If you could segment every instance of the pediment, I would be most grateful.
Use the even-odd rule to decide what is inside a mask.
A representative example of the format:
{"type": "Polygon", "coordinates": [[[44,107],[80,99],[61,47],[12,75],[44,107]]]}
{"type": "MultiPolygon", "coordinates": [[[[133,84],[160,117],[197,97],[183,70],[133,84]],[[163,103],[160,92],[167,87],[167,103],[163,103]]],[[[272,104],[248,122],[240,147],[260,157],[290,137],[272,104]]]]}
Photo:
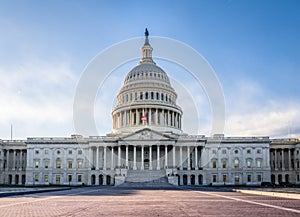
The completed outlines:
{"type": "Polygon", "coordinates": [[[165,135],[159,132],[152,130],[148,128],[143,128],[145,129],[142,129],[133,133],[120,138],[121,141],[156,141],[169,140],[167,141],[173,140],[173,138],[167,135],[165,135]]]}

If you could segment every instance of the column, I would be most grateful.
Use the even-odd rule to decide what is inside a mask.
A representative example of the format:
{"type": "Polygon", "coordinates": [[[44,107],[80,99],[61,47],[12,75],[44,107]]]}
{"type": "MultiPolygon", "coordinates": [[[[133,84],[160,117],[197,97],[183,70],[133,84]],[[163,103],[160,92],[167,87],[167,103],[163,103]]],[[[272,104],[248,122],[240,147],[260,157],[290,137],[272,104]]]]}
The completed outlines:
{"type": "Polygon", "coordinates": [[[166,144],[165,147],[165,168],[168,168],[168,154],[167,156],[168,148],[166,144]]]}
{"type": "Polygon", "coordinates": [[[157,145],[157,170],[160,170],[160,147],[161,146],[157,145]]]}
{"type": "Polygon", "coordinates": [[[148,113],[149,121],[149,125],[151,125],[152,120],[152,116],[151,109],[150,107],[148,113]]]}
{"type": "MultiPolygon", "coordinates": [[[[92,147],[89,147],[89,155],[90,167],[92,167],[94,166],[93,158],[93,154],[92,150],[93,152],[92,147]]],[[[92,168],[90,168],[90,169],[91,169],[92,168]]]]}
{"type": "Polygon", "coordinates": [[[16,164],[16,150],[13,150],[13,170],[15,170],[16,164]]]}
{"type": "Polygon", "coordinates": [[[114,148],[112,145],[111,150],[111,168],[109,169],[113,170],[114,168],[114,148]]]}
{"type": "Polygon", "coordinates": [[[187,159],[188,163],[187,161],[188,167],[188,168],[186,169],[191,170],[190,163],[190,146],[187,146],[187,156],[188,154],[187,159]]]}
{"type": "Polygon", "coordinates": [[[175,126],[174,113],[174,111],[172,111],[172,126],[176,127],[175,126]]]}
{"type": "Polygon", "coordinates": [[[20,150],[20,157],[19,170],[22,170],[23,164],[23,152],[24,151],[20,150]]]}
{"type": "Polygon", "coordinates": [[[162,123],[160,123],[160,125],[165,126],[166,120],[165,122],[164,109],[162,109],[162,123]]]}
{"type": "Polygon", "coordinates": [[[158,125],[158,109],[156,107],[155,118],[155,124],[158,125]]]}
{"type": "Polygon", "coordinates": [[[104,145],[103,156],[104,154],[103,159],[104,159],[103,164],[103,170],[106,170],[106,159],[107,147],[105,146],[104,145]]]}
{"type": "Polygon", "coordinates": [[[144,170],[144,147],[142,144],[141,151],[141,170],[144,170]]]}
{"type": "Polygon", "coordinates": [[[282,151],[281,165],[282,163],[282,170],[285,170],[284,163],[284,149],[282,149],[281,153],[282,151]]]}
{"type": "Polygon", "coordinates": [[[125,152],[126,156],[125,158],[127,159],[125,159],[126,169],[128,169],[128,145],[126,145],[126,154],[125,152]]]}
{"type": "Polygon", "coordinates": [[[196,145],[195,148],[195,170],[198,170],[198,149],[196,145]]]}
{"type": "Polygon", "coordinates": [[[121,145],[119,145],[118,148],[118,168],[122,167],[121,166],[121,145]]]}
{"type": "MultiPolygon", "coordinates": [[[[142,116],[145,116],[145,108],[143,108],[142,111],[142,116]]],[[[147,121],[142,121],[142,125],[145,125],[147,121]]]]}
{"type": "Polygon", "coordinates": [[[288,149],[288,158],[289,170],[292,170],[291,163],[291,149],[288,149]]]}
{"type": "Polygon", "coordinates": [[[149,146],[149,170],[152,170],[152,146],[149,146]]]}
{"type": "Polygon", "coordinates": [[[136,164],[136,146],[134,146],[134,159],[133,166],[133,170],[136,170],[137,169],[136,164]]]}
{"type": "Polygon", "coordinates": [[[136,120],[136,124],[137,126],[140,122],[140,119],[138,109],[136,109],[136,117],[137,115],[136,120]]]}
{"type": "Polygon", "coordinates": [[[277,165],[277,149],[274,149],[274,159],[275,157],[274,166],[275,170],[278,170],[277,165]]]}
{"type": "Polygon", "coordinates": [[[180,146],[180,170],[183,170],[183,164],[182,151],[182,146],[180,146]]]}
{"type": "Polygon", "coordinates": [[[172,150],[173,154],[173,168],[176,168],[175,153],[176,155],[176,146],[174,145],[172,150]]]}
{"type": "Polygon", "coordinates": [[[99,170],[99,147],[96,147],[96,170],[99,170]]]}

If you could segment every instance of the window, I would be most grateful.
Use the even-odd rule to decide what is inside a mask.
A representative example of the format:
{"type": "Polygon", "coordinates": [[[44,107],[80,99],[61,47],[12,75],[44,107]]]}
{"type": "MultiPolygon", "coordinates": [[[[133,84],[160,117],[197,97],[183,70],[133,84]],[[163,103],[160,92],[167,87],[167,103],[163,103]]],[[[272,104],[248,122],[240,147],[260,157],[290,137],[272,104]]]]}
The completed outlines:
{"type": "Polygon", "coordinates": [[[216,154],[217,151],[216,150],[212,150],[212,154],[216,154]]]}
{"type": "Polygon", "coordinates": [[[145,98],[147,101],[148,97],[148,92],[146,92],[145,94],[145,98]]]}
{"type": "Polygon", "coordinates": [[[222,168],[227,168],[227,164],[226,160],[223,160],[222,163],[222,168]]]}
{"type": "Polygon", "coordinates": [[[48,161],[47,161],[44,162],[44,166],[47,170],[49,163],[48,161]]]}
{"type": "Polygon", "coordinates": [[[154,98],[154,94],[155,93],[151,92],[151,97],[152,101],[154,98]]]}
{"type": "Polygon", "coordinates": [[[261,152],[261,149],[257,149],[257,154],[261,154],[262,150],[261,152]]]}
{"type": "Polygon", "coordinates": [[[223,181],[225,184],[227,177],[226,175],[223,175],[223,181]]]}
{"type": "Polygon", "coordinates": [[[247,154],[251,154],[251,149],[247,149],[247,154]]]}
{"type": "Polygon", "coordinates": [[[247,181],[249,182],[253,181],[251,179],[251,175],[248,175],[247,177],[247,181]]]}
{"type": "Polygon", "coordinates": [[[37,150],[35,150],[35,154],[39,154],[39,151],[37,150]]]}
{"type": "Polygon", "coordinates": [[[297,150],[296,152],[297,156],[299,154],[299,150],[297,150]]]}
{"type": "Polygon", "coordinates": [[[56,180],[56,184],[60,184],[60,175],[58,174],[55,176],[56,180]]]}
{"type": "Polygon", "coordinates": [[[234,168],[239,168],[239,159],[235,159],[234,162],[234,168]]]}
{"type": "Polygon", "coordinates": [[[226,149],[223,149],[222,152],[222,154],[226,154],[226,149]]]}
{"type": "Polygon", "coordinates": [[[300,175],[297,175],[297,182],[299,182],[300,180],[300,175]]]}
{"type": "Polygon", "coordinates": [[[72,150],[69,150],[68,153],[70,156],[72,154],[72,150]]]}
{"type": "Polygon", "coordinates": [[[38,182],[39,181],[39,177],[38,174],[35,174],[35,182],[38,182]]]}
{"type": "Polygon", "coordinates": [[[140,92],[140,100],[143,100],[143,92],[140,92]]]}
{"type": "Polygon", "coordinates": [[[164,96],[162,92],[161,95],[161,100],[164,101],[164,96]]]}
{"type": "Polygon", "coordinates": [[[56,160],[56,168],[59,168],[57,169],[61,168],[61,161],[58,157],[56,160]]]}
{"type": "Polygon", "coordinates": [[[217,167],[217,163],[216,160],[213,160],[212,164],[213,168],[216,168],[217,167]]]}
{"type": "Polygon", "coordinates": [[[72,167],[72,161],[68,161],[68,168],[71,169],[72,167]]]}
{"type": "Polygon", "coordinates": [[[217,182],[217,175],[213,175],[213,182],[217,182]]]}
{"type": "Polygon", "coordinates": [[[239,183],[239,175],[235,175],[235,183],[239,183]]]}
{"type": "Polygon", "coordinates": [[[238,150],[235,150],[234,153],[237,154],[238,154],[238,150]]]}
{"type": "Polygon", "coordinates": [[[82,160],[78,160],[77,164],[78,166],[78,168],[82,168],[83,161],[82,160]]]}
{"type": "Polygon", "coordinates": [[[259,158],[257,161],[257,167],[260,168],[261,168],[261,160],[259,158]]]}
{"type": "Polygon", "coordinates": [[[262,181],[262,176],[261,175],[257,175],[257,181],[260,182],[262,181]]]}
{"type": "Polygon", "coordinates": [[[78,175],[77,177],[77,181],[80,182],[82,182],[82,175],[78,175]]]}
{"type": "Polygon", "coordinates": [[[44,182],[48,182],[48,175],[44,175],[44,182]]]}
{"type": "Polygon", "coordinates": [[[38,168],[39,166],[39,161],[37,159],[35,162],[35,168],[38,168]]]}
{"type": "Polygon", "coordinates": [[[81,155],[82,154],[82,150],[78,150],[78,154],[81,155]]]}
{"type": "Polygon", "coordinates": [[[44,151],[45,155],[48,155],[49,151],[47,150],[44,151]]]}
{"type": "Polygon", "coordinates": [[[57,154],[60,155],[61,151],[60,153],[60,150],[57,150],[57,154]]]}
{"type": "Polygon", "coordinates": [[[72,175],[70,173],[68,176],[68,182],[72,182],[72,175]]]}
{"type": "Polygon", "coordinates": [[[247,161],[247,167],[250,168],[251,168],[251,163],[252,165],[251,159],[247,159],[246,163],[247,161]]]}

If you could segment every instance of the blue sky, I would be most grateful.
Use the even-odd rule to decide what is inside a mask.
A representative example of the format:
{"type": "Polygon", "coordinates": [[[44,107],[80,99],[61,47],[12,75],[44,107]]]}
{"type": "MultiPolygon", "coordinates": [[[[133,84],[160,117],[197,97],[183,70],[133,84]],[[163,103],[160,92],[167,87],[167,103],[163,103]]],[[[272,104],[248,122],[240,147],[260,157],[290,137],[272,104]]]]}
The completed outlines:
{"type": "MultiPolygon", "coordinates": [[[[37,136],[68,136],[74,132],[72,121],[72,102],[77,83],[86,65],[100,52],[111,45],[130,38],[142,36],[146,26],[149,30],[151,35],[167,37],[181,41],[191,46],[204,56],[213,68],[223,87],[226,103],[226,122],[225,135],[233,136],[268,135],[275,137],[300,137],[300,88],[298,84],[300,79],[299,70],[300,66],[300,5],[299,1],[263,1],[247,0],[189,1],[88,1],[71,0],[33,1],[10,0],[0,2],[0,97],[1,101],[0,138],[10,138],[10,124],[13,124],[14,138],[23,138],[37,136]]],[[[99,125],[99,134],[108,133],[111,128],[109,106],[100,118],[105,119],[106,126],[99,125]]],[[[209,118],[203,118],[202,131],[193,133],[209,134],[209,118]]],[[[114,88],[106,92],[114,97],[122,82],[122,80],[115,80],[114,88]]],[[[206,108],[202,110],[198,116],[205,117],[210,113],[206,108]]],[[[171,75],[175,80],[180,78],[180,69],[171,75]]],[[[125,76],[128,71],[119,71],[117,75],[125,76]]],[[[203,97],[203,91],[199,90],[199,98],[203,97]]],[[[98,98],[97,107],[103,103],[98,98]]],[[[208,107],[207,102],[198,106],[208,107]]],[[[188,114],[184,118],[189,119],[188,114]]]]}

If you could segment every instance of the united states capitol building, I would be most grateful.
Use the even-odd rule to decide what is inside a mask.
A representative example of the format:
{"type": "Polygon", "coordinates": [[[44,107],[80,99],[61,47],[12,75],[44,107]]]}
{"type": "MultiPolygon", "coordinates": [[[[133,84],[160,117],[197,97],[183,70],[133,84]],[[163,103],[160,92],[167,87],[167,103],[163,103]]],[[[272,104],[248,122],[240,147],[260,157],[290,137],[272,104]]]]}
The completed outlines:
{"type": "Polygon", "coordinates": [[[0,184],[11,185],[24,185],[29,186],[44,185],[119,185],[124,183],[143,182],[165,182],[175,185],[193,185],[197,186],[218,185],[259,185],[264,182],[300,184],[300,139],[271,139],[267,137],[226,137],[220,134],[209,137],[202,135],[188,135],[182,131],[182,119],[184,111],[176,103],[177,95],[171,84],[167,73],[157,65],[152,58],[152,49],[146,30],[141,61],[125,77],[124,83],[117,96],[118,102],[112,112],[112,132],[105,136],[97,136],[83,137],[79,135],[73,135],[69,138],[28,138],[24,140],[0,140],[0,184]]]}

